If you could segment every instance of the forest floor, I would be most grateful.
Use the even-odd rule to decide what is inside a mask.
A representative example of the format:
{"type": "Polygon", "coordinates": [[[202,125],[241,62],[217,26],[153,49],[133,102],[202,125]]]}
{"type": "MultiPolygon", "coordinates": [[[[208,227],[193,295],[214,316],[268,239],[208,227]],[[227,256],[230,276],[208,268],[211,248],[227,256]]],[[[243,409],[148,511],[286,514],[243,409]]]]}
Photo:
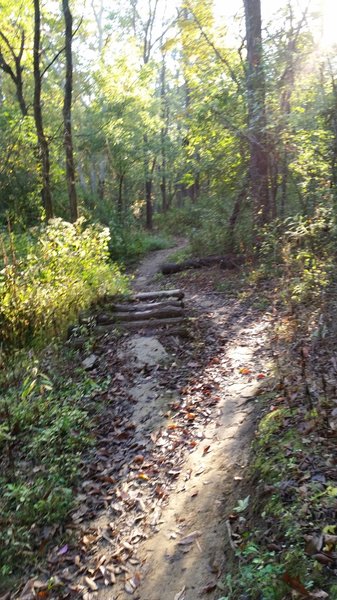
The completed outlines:
{"type": "Polygon", "coordinates": [[[241,513],[241,522],[250,499],[241,497],[260,405],[259,395],[266,387],[272,364],[272,355],[268,340],[270,314],[260,298],[248,292],[238,273],[213,267],[166,277],[156,275],[159,265],[172,253],[172,249],[153,253],[143,261],[136,273],[133,285],[138,290],[180,287],[184,292],[189,324],[188,337],[162,336],[154,331],[149,334],[107,334],[95,344],[94,352],[98,359],[90,375],[98,381],[110,376],[110,386],[96,398],[105,406],[95,418],[95,450],[87,459],[69,532],[76,532],[77,542],[54,548],[50,554],[48,572],[42,568],[40,580],[31,579],[21,593],[20,598],[43,597],[77,597],[86,599],[113,600],[131,598],[135,600],[194,600],[198,598],[218,598],[223,595],[223,581],[233,557],[233,543],[230,521],[241,513]],[[44,595],[46,577],[53,575],[53,585],[48,595],[44,595]],[[239,510],[235,517],[235,506],[239,502],[239,510]]]}
{"type": "MultiPolygon", "coordinates": [[[[247,273],[248,267],[228,271],[216,266],[165,276],[158,274],[160,264],[186,242],[179,239],[177,248],[154,252],[142,261],[131,284],[136,292],[180,288],[185,294],[186,325],[178,336],[154,329],[129,333],[114,329],[88,337],[77,350],[67,348],[65,374],[81,385],[77,404],[86,410],[86,429],[92,441],[81,459],[75,506],[66,524],[34,522],[35,548],[29,555],[30,577],[24,585],[12,575],[11,590],[0,598],[36,599],[133,600],[223,600],[259,598],[337,598],[337,463],[335,453],[337,425],[337,363],[334,283],[325,293],[324,311],[317,309],[317,302],[291,306],[280,300],[280,281],[266,278],[253,283],[257,273],[247,273]]],[[[22,463],[33,470],[33,463],[22,463]]],[[[49,354],[46,360],[55,365],[49,354]]],[[[96,310],[105,312],[100,304],[96,310]]]]}

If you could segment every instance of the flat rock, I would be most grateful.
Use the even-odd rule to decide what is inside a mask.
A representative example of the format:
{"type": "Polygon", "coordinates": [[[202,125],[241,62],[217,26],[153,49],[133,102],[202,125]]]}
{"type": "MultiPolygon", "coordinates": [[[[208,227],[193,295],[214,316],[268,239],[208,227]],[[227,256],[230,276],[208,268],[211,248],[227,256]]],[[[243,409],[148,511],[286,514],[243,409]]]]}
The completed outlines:
{"type": "Polygon", "coordinates": [[[163,346],[156,337],[134,336],[128,340],[118,354],[119,359],[126,360],[130,360],[136,367],[142,369],[145,365],[152,367],[164,362],[167,362],[170,357],[163,346]]]}

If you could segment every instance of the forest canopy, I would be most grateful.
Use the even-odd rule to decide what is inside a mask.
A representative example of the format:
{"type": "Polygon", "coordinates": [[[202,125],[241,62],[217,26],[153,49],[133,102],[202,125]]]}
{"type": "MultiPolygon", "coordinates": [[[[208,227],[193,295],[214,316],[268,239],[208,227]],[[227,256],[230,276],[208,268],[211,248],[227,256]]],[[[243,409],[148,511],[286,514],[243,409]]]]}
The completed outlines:
{"type": "Polygon", "coordinates": [[[222,250],[226,246],[238,249],[252,236],[252,227],[300,213],[307,216],[333,208],[336,195],[336,63],[331,29],[332,3],[298,2],[248,2],[229,8],[220,2],[189,0],[173,3],[151,0],[109,3],[99,0],[84,3],[55,1],[26,3],[2,0],[0,16],[0,125],[1,129],[0,212],[2,227],[23,228],[34,226],[54,216],[73,221],[80,215],[110,227],[118,240],[124,227],[172,225],[176,232],[184,221],[198,229],[196,245],[205,252],[222,250]],[[249,36],[250,26],[260,28],[260,34],[249,36]]]}

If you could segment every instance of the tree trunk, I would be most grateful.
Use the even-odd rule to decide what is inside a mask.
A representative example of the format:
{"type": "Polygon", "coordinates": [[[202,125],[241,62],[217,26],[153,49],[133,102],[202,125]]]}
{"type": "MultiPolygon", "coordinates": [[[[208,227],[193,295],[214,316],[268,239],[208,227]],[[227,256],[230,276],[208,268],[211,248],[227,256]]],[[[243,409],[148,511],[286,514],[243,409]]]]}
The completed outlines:
{"type": "Polygon", "coordinates": [[[248,116],[250,148],[250,162],[249,166],[250,184],[250,190],[253,208],[255,226],[256,230],[262,225],[268,221],[270,215],[268,171],[268,156],[266,132],[265,89],[265,79],[263,67],[261,21],[261,9],[260,0],[244,0],[246,29],[248,67],[247,72],[247,94],[248,116]]]}
{"type": "Polygon", "coordinates": [[[23,92],[23,81],[22,74],[24,68],[21,63],[25,47],[25,33],[22,28],[21,33],[20,47],[16,55],[16,50],[10,42],[6,35],[0,30],[0,37],[1,39],[7,47],[14,60],[15,65],[15,69],[14,71],[9,63],[8,63],[0,48],[0,69],[11,77],[16,89],[16,94],[19,104],[21,112],[23,117],[27,116],[28,111],[23,92]]]}
{"type": "Polygon", "coordinates": [[[162,209],[164,213],[168,210],[167,187],[167,179],[166,170],[167,166],[166,149],[166,141],[168,130],[168,108],[166,94],[166,69],[165,56],[163,53],[162,58],[161,81],[161,108],[162,116],[161,139],[161,181],[160,186],[162,198],[162,209]]]}
{"type": "Polygon", "coordinates": [[[71,222],[78,220],[78,212],[77,195],[75,181],[75,169],[73,151],[72,126],[71,119],[72,96],[73,78],[72,51],[72,39],[73,35],[72,28],[72,16],[69,8],[69,4],[68,0],[62,0],[63,11],[65,23],[65,46],[66,68],[66,75],[64,93],[63,115],[64,125],[64,142],[66,158],[66,172],[71,222]]]}
{"type": "Polygon", "coordinates": [[[41,39],[41,17],[39,0],[34,0],[34,38],[33,59],[34,81],[34,117],[38,141],[41,162],[42,180],[42,188],[41,193],[43,206],[45,210],[45,217],[47,221],[53,217],[53,207],[50,183],[50,171],[49,144],[44,132],[41,102],[41,88],[40,55],[41,51],[40,47],[41,39]]]}
{"type": "Polygon", "coordinates": [[[123,186],[125,173],[120,173],[118,176],[118,183],[119,181],[118,187],[118,191],[117,208],[119,215],[122,215],[123,211],[123,186]]]}
{"type": "Polygon", "coordinates": [[[228,230],[229,246],[232,251],[234,244],[234,233],[237,221],[241,212],[243,204],[246,198],[247,194],[247,187],[249,184],[249,177],[250,176],[246,175],[243,181],[241,189],[237,195],[233,206],[231,215],[228,222],[228,230]]]}
{"type": "MultiPolygon", "coordinates": [[[[145,189],[146,211],[146,227],[149,231],[153,231],[153,213],[152,194],[153,174],[156,162],[156,158],[153,159],[151,168],[149,168],[146,158],[145,159],[145,189]]],[[[148,141],[146,133],[144,136],[144,141],[145,149],[148,141]]]]}
{"type": "Polygon", "coordinates": [[[153,178],[148,175],[146,177],[145,186],[146,208],[146,228],[150,231],[154,230],[153,229],[153,217],[152,194],[152,179],[153,178]]]}

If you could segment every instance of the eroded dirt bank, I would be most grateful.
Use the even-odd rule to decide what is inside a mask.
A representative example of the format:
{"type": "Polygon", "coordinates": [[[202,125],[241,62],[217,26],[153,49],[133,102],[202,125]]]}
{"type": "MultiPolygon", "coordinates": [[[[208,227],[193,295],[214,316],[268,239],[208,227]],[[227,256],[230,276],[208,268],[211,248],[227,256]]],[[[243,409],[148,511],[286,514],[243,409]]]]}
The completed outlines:
{"type": "Polygon", "coordinates": [[[231,551],[227,519],[249,456],[249,449],[257,418],[259,389],[270,373],[270,352],[267,339],[269,315],[254,305],[254,299],[238,298],[238,275],[214,268],[153,281],[154,269],[166,256],[163,252],[154,256],[154,262],[143,263],[135,283],[135,288],[183,287],[190,320],[188,338],[160,336],[157,332],[102,336],[94,350],[99,358],[91,375],[99,380],[109,377],[107,389],[96,396],[101,408],[96,424],[97,445],[79,491],[78,508],[71,517],[78,536],[78,545],[55,549],[50,557],[51,572],[56,576],[55,598],[68,597],[105,600],[133,598],[137,600],[194,600],[198,598],[218,598],[223,594],[218,586],[226,573],[228,555],[231,551]],[[230,293],[218,293],[219,281],[232,281],[230,293]]]}

